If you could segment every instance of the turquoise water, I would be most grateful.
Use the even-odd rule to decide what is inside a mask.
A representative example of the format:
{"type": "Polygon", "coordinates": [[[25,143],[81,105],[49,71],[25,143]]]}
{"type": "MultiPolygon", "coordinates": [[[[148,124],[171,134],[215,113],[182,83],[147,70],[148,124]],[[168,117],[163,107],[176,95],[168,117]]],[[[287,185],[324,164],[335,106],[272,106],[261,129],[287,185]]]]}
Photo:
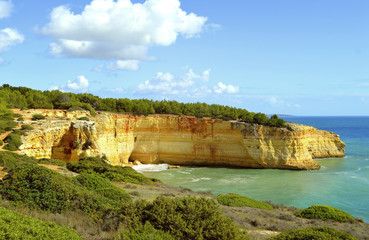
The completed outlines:
{"type": "Polygon", "coordinates": [[[143,171],[146,176],[157,178],[168,184],[180,186],[199,191],[210,191],[216,194],[232,192],[240,194],[263,201],[269,200],[273,202],[302,208],[315,204],[320,204],[332,206],[348,212],[354,216],[362,218],[369,223],[369,117],[285,117],[287,121],[305,124],[337,133],[346,144],[346,157],[342,158],[322,159],[317,160],[323,167],[317,171],[262,170],[244,169],[197,167],[183,167],[179,169],[164,170],[155,172],[143,171]]]}

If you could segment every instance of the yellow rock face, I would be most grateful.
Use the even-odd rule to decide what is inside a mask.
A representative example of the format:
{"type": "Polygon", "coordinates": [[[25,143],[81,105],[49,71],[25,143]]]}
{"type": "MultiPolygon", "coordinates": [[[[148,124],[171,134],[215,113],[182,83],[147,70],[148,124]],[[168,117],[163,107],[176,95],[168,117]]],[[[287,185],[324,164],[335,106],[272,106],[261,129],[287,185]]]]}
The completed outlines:
{"type": "Polygon", "coordinates": [[[75,119],[88,114],[84,112],[69,112],[58,110],[50,110],[43,113],[48,116],[46,120],[42,120],[35,124],[36,128],[23,138],[23,144],[20,148],[22,153],[39,158],[53,158],[65,161],[75,161],[84,156],[96,156],[105,157],[112,165],[123,165],[137,160],[143,164],[156,163],[166,163],[178,165],[226,166],[256,168],[303,169],[319,169],[320,165],[312,158],[329,157],[343,157],[345,145],[336,134],[311,127],[292,123],[293,132],[286,129],[209,119],[201,119],[186,116],[164,115],[137,116],[109,113],[100,113],[94,118],[89,116],[92,121],[80,121],[75,119]]]}

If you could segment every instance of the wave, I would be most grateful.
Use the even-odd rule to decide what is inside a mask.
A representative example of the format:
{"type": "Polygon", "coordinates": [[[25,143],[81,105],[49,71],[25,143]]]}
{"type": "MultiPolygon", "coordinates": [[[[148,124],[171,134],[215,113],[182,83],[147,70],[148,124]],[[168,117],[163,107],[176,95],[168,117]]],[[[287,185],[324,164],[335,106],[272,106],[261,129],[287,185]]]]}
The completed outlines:
{"type": "Polygon", "coordinates": [[[141,165],[133,166],[132,168],[137,171],[140,172],[157,172],[167,170],[169,166],[169,164],[143,164],[141,165]]]}
{"type": "Polygon", "coordinates": [[[205,177],[203,178],[196,178],[192,179],[191,183],[192,182],[207,181],[211,180],[211,178],[207,178],[205,177]]]}

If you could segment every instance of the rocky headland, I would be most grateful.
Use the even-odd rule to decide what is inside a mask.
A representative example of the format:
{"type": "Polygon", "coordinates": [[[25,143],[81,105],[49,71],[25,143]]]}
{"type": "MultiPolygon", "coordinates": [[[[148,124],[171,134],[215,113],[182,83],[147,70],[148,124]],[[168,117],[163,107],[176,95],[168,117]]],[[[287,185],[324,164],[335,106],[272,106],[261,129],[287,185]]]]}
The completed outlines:
{"type": "Polygon", "coordinates": [[[29,117],[25,117],[25,123],[33,123],[34,129],[28,132],[22,139],[23,143],[20,147],[20,153],[39,158],[52,158],[67,161],[77,161],[80,157],[91,156],[101,156],[114,165],[126,165],[138,161],[144,164],[163,163],[183,165],[216,166],[305,170],[319,169],[320,165],[312,159],[316,158],[339,157],[344,156],[344,144],[337,134],[294,123],[289,123],[293,131],[286,129],[232,121],[225,121],[207,118],[199,118],[188,116],[166,115],[153,115],[145,116],[100,112],[94,117],[90,116],[89,112],[81,111],[49,110],[28,110],[20,113],[26,116],[40,114],[47,116],[45,120],[32,121],[29,117]],[[90,121],[76,119],[87,116],[90,121]]]}

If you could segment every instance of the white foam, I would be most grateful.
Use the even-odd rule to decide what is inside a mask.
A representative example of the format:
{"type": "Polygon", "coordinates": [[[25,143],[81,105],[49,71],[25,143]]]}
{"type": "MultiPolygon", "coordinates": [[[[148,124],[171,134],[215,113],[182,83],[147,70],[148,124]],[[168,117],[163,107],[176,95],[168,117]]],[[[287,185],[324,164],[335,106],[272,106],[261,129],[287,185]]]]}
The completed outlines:
{"type": "Polygon", "coordinates": [[[132,168],[137,171],[140,172],[156,172],[163,171],[168,169],[169,164],[143,164],[141,165],[133,166],[132,168]]]}
{"type": "Polygon", "coordinates": [[[193,178],[191,182],[207,181],[211,180],[211,178],[195,178],[194,180],[193,178]]]}

